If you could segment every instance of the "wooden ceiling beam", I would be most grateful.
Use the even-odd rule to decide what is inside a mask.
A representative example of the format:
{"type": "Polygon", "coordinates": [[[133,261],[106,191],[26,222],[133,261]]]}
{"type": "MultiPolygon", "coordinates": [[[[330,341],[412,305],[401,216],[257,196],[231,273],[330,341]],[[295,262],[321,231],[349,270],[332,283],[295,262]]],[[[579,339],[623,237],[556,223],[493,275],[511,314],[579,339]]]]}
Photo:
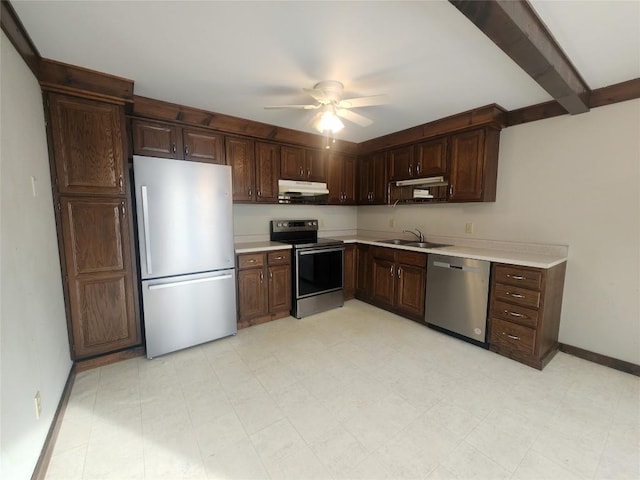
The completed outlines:
{"type": "Polygon", "coordinates": [[[589,111],[590,89],[531,6],[526,0],[448,0],[471,21],[558,102],[570,115],[589,111]]]}

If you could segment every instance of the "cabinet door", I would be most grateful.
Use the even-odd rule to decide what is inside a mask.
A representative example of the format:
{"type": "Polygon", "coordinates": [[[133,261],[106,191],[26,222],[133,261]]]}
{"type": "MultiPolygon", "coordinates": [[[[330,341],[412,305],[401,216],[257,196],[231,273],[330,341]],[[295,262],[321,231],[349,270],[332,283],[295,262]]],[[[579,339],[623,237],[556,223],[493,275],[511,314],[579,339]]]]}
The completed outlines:
{"type": "Polygon", "coordinates": [[[343,270],[344,280],[344,296],[345,300],[354,298],[356,287],[356,270],[357,268],[356,247],[353,243],[349,245],[345,245],[344,258],[344,266],[343,270]]]}
{"type": "Polygon", "coordinates": [[[341,189],[343,194],[342,203],[345,204],[352,205],[356,204],[356,157],[349,155],[342,155],[342,187],[341,189]]]}
{"type": "Polygon", "coordinates": [[[268,309],[271,314],[282,311],[289,311],[291,308],[291,269],[290,265],[276,265],[268,267],[269,275],[269,294],[268,309]]]}
{"type": "Polygon", "coordinates": [[[131,267],[129,224],[127,217],[130,213],[123,198],[79,197],[64,197],[60,197],[60,213],[66,272],[68,280],[69,313],[72,336],[72,351],[75,359],[104,353],[140,344],[140,330],[134,304],[134,289],[131,267]]]}
{"type": "Polygon", "coordinates": [[[281,170],[281,175],[283,179],[296,180],[306,180],[305,155],[305,151],[303,148],[286,146],[281,146],[281,158],[280,162],[281,170]]]}
{"type": "Polygon", "coordinates": [[[343,195],[342,183],[343,169],[342,171],[344,155],[337,153],[331,152],[328,157],[327,180],[327,187],[329,191],[327,203],[333,205],[342,203],[343,195]]]}
{"type": "Polygon", "coordinates": [[[389,180],[393,181],[397,180],[408,179],[414,176],[413,163],[413,146],[407,146],[389,151],[389,180]]]}
{"type": "Polygon", "coordinates": [[[424,317],[426,276],[426,269],[404,264],[398,264],[396,272],[397,281],[396,298],[396,307],[398,311],[412,317],[422,321],[424,317]]]}
{"type": "Polygon", "coordinates": [[[252,201],[255,193],[255,184],[254,173],[255,169],[254,154],[254,145],[252,140],[236,137],[226,137],[225,143],[227,164],[231,166],[232,170],[233,196],[233,201],[252,201]]]}
{"type": "Polygon", "coordinates": [[[450,179],[450,201],[477,201],[482,200],[483,188],[485,130],[479,129],[451,136],[450,179]]]}
{"type": "Polygon", "coordinates": [[[370,266],[369,245],[359,244],[357,246],[357,266],[356,270],[357,274],[356,285],[356,297],[367,301],[371,297],[370,278],[370,266]]]}
{"type": "Polygon", "coordinates": [[[237,275],[238,281],[238,313],[239,323],[246,327],[250,319],[267,314],[267,294],[266,296],[267,285],[263,267],[253,269],[239,270],[237,275]]]}
{"type": "Polygon", "coordinates": [[[268,143],[256,142],[255,149],[255,186],[256,190],[255,201],[263,203],[278,203],[278,180],[280,176],[280,146],[268,143]]]}
{"type": "Polygon", "coordinates": [[[431,176],[446,175],[447,171],[447,138],[443,138],[416,145],[414,152],[415,158],[415,171],[417,176],[431,176]]]}
{"type": "Polygon", "coordinates": [[[358,157],[357,193],[357,203],[360,205],[365,205],[372,202],[371,188],[372,182],[372,160],[371,156],[358,157]]]}
{"type": "Polygon", "coordinates": [[[387,167],[386,154],[384,153],[377,153],[372,156],[371,176],[370,183],[372,204],[381,205],[387,203],[387,167]]]}
{"type": "Polygon", "coordinates": [[[224,152],[224,136],[204,130],[191,129],[183,128],[184,158],[186,160],[218,164],[225,164],[224,152]]]}
{"type": "Polygon", "coordinates": [[[181,129],[174,125],[158,122],[154,122],[135,119],[132,122],[133,150],[134,154],[146,156],[183,159],[182,135],[181,129]]]}
{"type": "Polygon", "coordinates": [[[322,151],[307,149],[305,152],[306,180],[317,182],[326,182],[327,162],[327,156],[324,151],[322,151]]]}
{"type": "Polygon", "coordinates": [[[394,304],[395,265],[393,262],[377,258],[373,258],[372,267],[372,299],[375,303],[388,308],[392,308],[394,304]]]}
{"type": "Polygon", "coordinates": [[[124,178],[123,107],[107,103],[55,94],[49,94],[49,109],[52,141],[58,193],[80,193],[125,194],[124,178]]]}

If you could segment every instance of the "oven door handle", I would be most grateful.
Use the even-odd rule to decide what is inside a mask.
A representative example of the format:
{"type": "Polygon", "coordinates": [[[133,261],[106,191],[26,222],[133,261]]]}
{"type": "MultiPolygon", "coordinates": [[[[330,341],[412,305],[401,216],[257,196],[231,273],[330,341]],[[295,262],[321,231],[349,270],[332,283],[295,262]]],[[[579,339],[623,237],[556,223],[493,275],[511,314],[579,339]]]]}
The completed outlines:
{"type": "Polygon", "coordinates": [[[344,251],[344,247],[338,247],[336,248],[324,248],[318,249],[302,250],[298,251],[298,254],[302,256],[303,255],[308,255],[320,253],[338,252],[338,251],[342,252],[344,251]]]}

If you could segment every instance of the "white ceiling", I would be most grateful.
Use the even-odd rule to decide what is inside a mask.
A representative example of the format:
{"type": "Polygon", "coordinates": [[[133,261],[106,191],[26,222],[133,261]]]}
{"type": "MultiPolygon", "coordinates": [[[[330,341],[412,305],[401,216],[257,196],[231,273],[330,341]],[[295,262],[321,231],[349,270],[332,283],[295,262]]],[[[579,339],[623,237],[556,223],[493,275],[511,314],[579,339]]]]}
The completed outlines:
{"type": "MultiPolygon", "coordinates": [[[[509,111],[553,99],[447,1],[344,2],[263,1],[259,2],[181,1],[10,1],[43,57],[132,79],[137,95],[149,97],[298,130],[314,132],[308,122],[314,111],[263,109],[265,105],[314,103],[301,89],[310,88],[320,80],[340,80],[345,86],[344,98],[385,93],[390,96],[390,104],[355,110],[373,119],[375,124],[364,128],[348,122],[336,138],[360,142],[495,102],[509,111]]],[[[640,1],[530,1],[592,90],[640,77],[640,1]]]]}

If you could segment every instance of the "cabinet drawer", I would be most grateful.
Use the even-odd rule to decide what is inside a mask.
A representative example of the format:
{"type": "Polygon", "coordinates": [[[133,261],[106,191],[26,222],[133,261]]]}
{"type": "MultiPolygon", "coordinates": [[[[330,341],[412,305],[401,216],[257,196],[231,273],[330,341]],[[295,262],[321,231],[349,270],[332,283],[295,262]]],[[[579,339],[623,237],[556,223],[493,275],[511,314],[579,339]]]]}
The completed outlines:
{"type": "Polygon", "coordinates": [[[291,255],[290,251],[286,250],[282,250],[280,251],[268,252],[268,264],[270,265],[289,264],[291,260],[291,255]]]}
{"type": "Polygon", "coordinates": [[[533,327],[537,326],[538,315],[538,311],[533,309],[526,308],[521,306],[510,304],[495,300],[492,305],[491,312],[491,316],[501,318],[509,321],[528,326],[533,327]]]}
{"type": "Polygon", "coordinates": [[[499,283],[519,286],[525,288],[539,290],[541,289],[542,281],[542,273],[538,270],[515,267],[504,265],[496,265],[495,270],[495,282],[499,283]]]}
{"type": "Polygon", "coordinates": [[[238,255],[238,267],[239,269],[256,267],[265,266],[265,255],[262,253],[253,253],[251,254],[244,254],[238,255]]]}
{"type": "Polygon", "coordinates": [[[400,250],[396,250],[396,259],[397,263],[419,267],[426,268],[427,262],[427,255],[422,253],[413,252],[400,250]]]}
{"type": "Polygon", "coordinates": [[[379,247],[373,246],[370,250],[372,257],[390,261],[393,262],[395,261],[395,250],[391,248],[379,247]]]}
{"type": "Polygon", "coordinates": [[[497,283],[495,286],[494,296],[496,300],[500,300],[537,309],[540,305],[540,292],[497,283]]]}
{"type": "Polygon", "coordinates": [[[491,318],[491,327],[490,344],[491,344],[524,353],[531,356],[534,352],[536,331],[527,327],[498,319],[491,318]]]}

